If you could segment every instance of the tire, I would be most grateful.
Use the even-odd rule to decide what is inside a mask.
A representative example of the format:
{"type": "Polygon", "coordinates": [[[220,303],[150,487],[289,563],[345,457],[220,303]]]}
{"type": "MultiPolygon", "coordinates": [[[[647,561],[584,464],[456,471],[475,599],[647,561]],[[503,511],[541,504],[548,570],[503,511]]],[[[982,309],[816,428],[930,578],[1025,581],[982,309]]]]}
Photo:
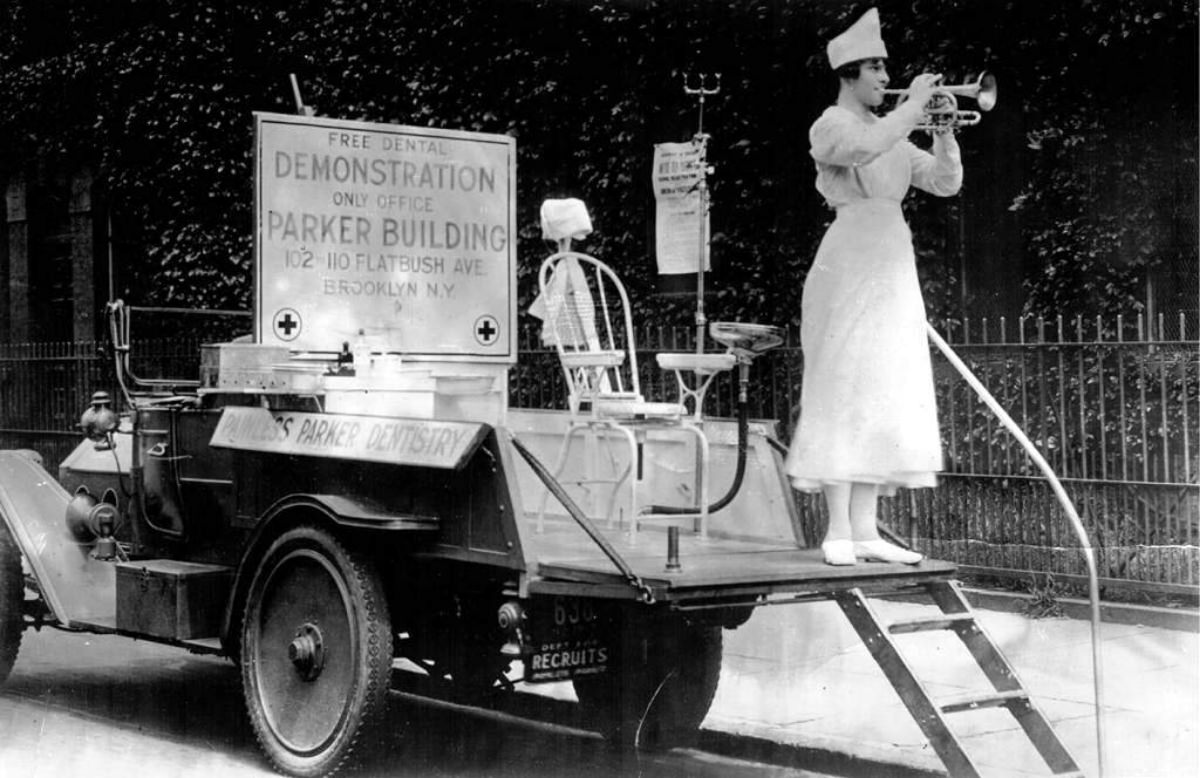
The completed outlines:
{"type": "Polygon", "coordinates": [[[250,584],[242,627],[240,661],[244,695],[250,721],[263,751],[277,769],[295,776],[329,775],[362,756],[363,744],[371,745],[386,715],[392,656],[392,632],[384,590],[374,564],[364,556],[348,551],[332,534],[315,526],[300,526],[282,533],[268,548],[250,584]]]}
{"type": "Polygon", "coordinates": [[[690,745],[694,740],[714,698],[719,679],[722,655],[721,627],[692,625],[676,620],[661,624],[639,619],[623,628],[620,644],[610,663],[609,671],[603,675],[578,678],[573,683],[585,720],[614,744],[629,748],[660,749],[690,745]]]}
{"type": "Polygon", "coordinates": [[[24,626],[23,606],[24,602],[24,576],[21,563],[21,555],[4,522],[0,519],[0,683],[4,682],[10,674],[18,654],[24,626]]]}

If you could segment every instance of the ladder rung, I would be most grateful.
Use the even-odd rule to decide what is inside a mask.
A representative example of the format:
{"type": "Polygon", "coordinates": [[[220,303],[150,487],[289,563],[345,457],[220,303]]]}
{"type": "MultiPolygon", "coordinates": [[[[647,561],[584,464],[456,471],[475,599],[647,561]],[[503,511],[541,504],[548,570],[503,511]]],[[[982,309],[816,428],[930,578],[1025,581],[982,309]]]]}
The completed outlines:
{"type": "Polygon", "coordinates": [[[1006,705],[1015,701],[1028,700],[1028,693],[1023,689],[1002,691],[985,694],[970,694],[963,697],[940,705],[941,712],[952,713],[1006,705]]]}
{"type": "Polygon", "coordinates": [[[970,613],[956,613],[954,614],[941,614],[933,616],[919,617],[894,623],[888,626],[888,631],[893,634],[902,634],[926,631],[951,629],[960,624],[974,621],[974,615],[970,613]]]}

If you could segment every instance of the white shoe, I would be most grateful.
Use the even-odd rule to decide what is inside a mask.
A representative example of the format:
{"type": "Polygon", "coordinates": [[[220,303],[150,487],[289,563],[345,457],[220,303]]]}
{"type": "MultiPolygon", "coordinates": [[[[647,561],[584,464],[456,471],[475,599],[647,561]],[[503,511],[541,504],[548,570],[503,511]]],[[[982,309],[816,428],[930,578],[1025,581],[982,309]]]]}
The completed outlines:
{"type": "Polygon", "coordinates": [[[853,541],[853,554],[858,558],[868,561],[895,563],[911,565],[919,563],[923,558],[921,554],[907,550],[881,539],[865,541],[853,541]]]}
{"type": "Polygon", "coordinates": [[[847,566],[856,564],[855,545],[852,540],[829,540],[822,543],[821,547],[825,563],[834,566],[847,566]]]}

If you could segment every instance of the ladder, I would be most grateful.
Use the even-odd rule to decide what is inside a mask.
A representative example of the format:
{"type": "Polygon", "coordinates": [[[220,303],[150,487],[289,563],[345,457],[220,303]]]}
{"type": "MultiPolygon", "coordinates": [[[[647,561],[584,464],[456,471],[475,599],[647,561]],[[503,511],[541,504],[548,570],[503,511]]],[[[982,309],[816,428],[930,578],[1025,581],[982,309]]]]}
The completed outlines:
{"type": "Polygon", "coordinates": [[[836,592],[833,596],[952,776],[974,777],[982,775],[948,725],[947,714],[1004,706],[1013,715],[1055,776],[1084,776],[1075,760],[1062,743],[1017,677],[1012,667],[977,622],[974,614],[955,581],[935,580],[918,585],[941,610],[941,614],[904,620],[884,625],[859,587],[836,592]],[[994,691],[968,694],[951,700],[934,701],[901,653],[893,636],[935,630],[953,630],[994,687],[994,691]]]}

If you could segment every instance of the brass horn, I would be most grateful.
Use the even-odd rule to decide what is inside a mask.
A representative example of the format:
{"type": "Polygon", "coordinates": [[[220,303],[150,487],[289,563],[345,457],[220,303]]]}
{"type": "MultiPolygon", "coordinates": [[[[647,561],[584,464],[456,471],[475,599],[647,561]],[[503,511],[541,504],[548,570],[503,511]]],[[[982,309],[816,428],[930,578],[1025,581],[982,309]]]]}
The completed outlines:
{"type": "MultiPolygon", "coordinates": [[[[931,98],[925,107],[925,118],[917,125],[916,129],[931,132],[953,131],[961,127],[977,125],[982,117],[981,112],[991,111],[996,106],[998,91],[997,81],[993,75],[985,71],[974,82],[958,85],[940,85],[934,88],[931,98]],[[978,110],[960,110],[958,106],[958,97],[970,98],[976,102],[978,110]]],[[[905,102],[909,92],[905,89],[885,89],[883,94],[899,96],[898,104],[905,102]]]]}

